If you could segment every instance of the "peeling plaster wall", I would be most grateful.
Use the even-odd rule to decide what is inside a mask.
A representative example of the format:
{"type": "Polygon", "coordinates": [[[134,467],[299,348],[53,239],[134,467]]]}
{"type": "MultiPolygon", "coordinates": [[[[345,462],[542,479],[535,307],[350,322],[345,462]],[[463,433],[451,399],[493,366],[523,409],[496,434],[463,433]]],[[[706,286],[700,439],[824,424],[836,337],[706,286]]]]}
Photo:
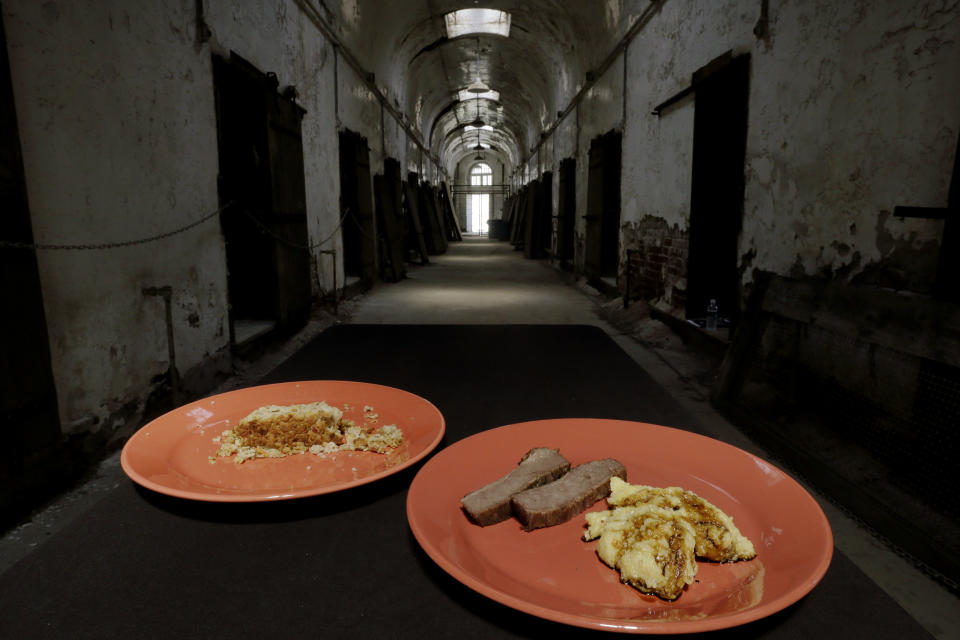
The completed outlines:
{"type": "MultiPolygon", "coordinates": [[[[747,187],[741,253],[756,252],[752,266],[781,273],[831,275],[855,278],[871,266],[905,251],[917,258],[936,253],[943,224],[933,221],[896,219],[890,215],[896,205],[945,206],[950,175],[960,127],[960,5],[955,2],[882,3],[822,3],[776,3],[771,8],[770,38],[755,44],[748,139],[747,187]]],[[[924,274],[906,274],[900,286],[923,287],[924,274]]]]}
{"type": "MultiPolygon", "coordinates": [[[[3,4],[28,195],[36,242],[63,244],[115,243],[160,235],[194,222],[217,210],[217,136],[211,53],[235,51],[261,70],[276,72],[281,88],[294,84],[306,113],[302,123],[308,227],[311,244],[329,239],[322,249],[341,244],[337,228],[339,205],[338,157],[334,112],[332,49],[292,0],[265,6],[206,1],[206,20],[212,34],[208,44],[197,45],[194,2],[171,0],[138,6],[135,12],[124,2],[40,3],[12,0],[3,4]]],[[[38,251],[38,257],[61,420],[67,430],[73,422],[95,416],[105,434],[122,427],[124,420],[136,421],[149,394],[169,369],[163,299],[143,296],[143,287],[171,285],[177,369],[186,381],[194,370],[207,377],[229,366],[225,255],[219,222],[215,217],[182,233],[150,243],[102,250],[38,251]]],[[[331,288],[333,265],[326,255],[315,262],[315,285],[331,288]]]]}
{"type": "Polygon", "coordinates": [[[381,106],[376,96],[366,84],[342,58],[338,58],[337,123],[339,128],[351,130],[365,137],[370,151],[370,159],[371,175],[383,173],[383,148],[381,144],[381,106]]]}
{"type": "MultiPolygon", "coordinates": [[[[732,0],[721,3],[668,2],[628,48],[628,117],[624,135],[622,200],[623,248],[637,243],[654,228],[670,230],[665,237],[681,238],[689,222],[695,96],[688,97],[657,116],[650,115],[653,107],[688,85],[693,72],[728,50],[752,55],[745,177],[744,215],[739,254],[743,285],[749,285],[754,267],[786,275],[817,275],[918,290],[929,284],[943,226],[939,221],[899,219],[890,215],[896,205],[945,207],[960,115],[960,5],[955,2],[888,3],[809,1],[770,2],[768,31],[759,38],[752,32],[760,16],[760,1],[732,0]]],[[[663,272],[662,303],[679,314],[683,295],[672,300],[670,292],[686,288],[682,275],[663,272]]]]}
{"type": "Polygon", "coordinates": [[[405,163],[405,158],[407,150],[406,143],[407,134],[392,116],[387,112],[384,117],[384,126],[382,134],[384,150],[383,152],[384,156],[395,159],[399,162],[402,168],[405,163]]]}
{"type": "MultiPolygon", "coordinates": [[[[4,1],[3,7],[27,189],[36,242],[74,244],[114,243],[155,236],[192,223],[217,209],[217,146],[210,53],[194,49],[193,5],[181,2],[154,3],[131,12],[125,2],[48,2],[4,1]]],[[[173,319],[178,368],[182,374],[225,349],[228,343],[224,246],[216,217],[183,233],[148,244],[101,250],[37,251],[62,424],[95,416],[102,423],[139,395],[169,368],[163,299],[143,296],[142,287],[171,285],[173,289],[173,319]]]]}
{"type": "Polygon", "coordinates": [[[732,10],[730,1],[721,5],[668,2],[627,49],[628,88],[626,101],[627,124],[623,140],[623,167],[621,191],[621,251],[625,256],[627,249],[639,249],[643,258],[641,265],[628,265],[635,270],[630,276],[639,289],[630,295],[639,295],[664,308],[678,310],[685,304],[686,278],[686,248],[690,209],[695,97],[690,95],[673,104],[658,117],[652,114],[654,107],[689,86],[693,72],[744,40],[752,28],[754,17],[747,7],[758,11],[760,2],[743,2],[732,10]]]}

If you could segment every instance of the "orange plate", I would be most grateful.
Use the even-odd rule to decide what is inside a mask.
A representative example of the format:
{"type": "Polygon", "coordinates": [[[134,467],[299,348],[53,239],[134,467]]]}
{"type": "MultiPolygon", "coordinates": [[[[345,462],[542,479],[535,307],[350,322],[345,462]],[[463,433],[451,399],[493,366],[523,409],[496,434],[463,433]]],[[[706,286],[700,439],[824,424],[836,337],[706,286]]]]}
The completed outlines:
{"type": "MultiPolygon", "coordinates": [[[[550,620],[586,628],[633,633],[688,633],[729,627],[753,621],[783,609],[808,593],[824,575],[832,558],[833,538],[827,519],[818,504],[796,481],[764,460],[722,442],[680,430],[642,423],[593,419],[555,419],[498,427],[454,443],[434,456],[415,476],[406,499],[409,525],[421,546],[445,571],[474,590],[508,606],[550,620]],[[573,465],[610,456],[625,464],[629,482],[657,486],[680,486],[701,495],[733,517],[739,529],[753,542],[759,555],[752,561],[723,564],[700,562],[697,580],[675,602],[666,602],[619,583],[619,572],[606,566],[596,555],[596,541],[583,542],[585,519],[582,514],[559,526],[525,532],[514,518],[485,528],[470,523],[460,508],[460,497],[510,472],[528,449],[539,446],[557,448],[573,465]]],[[[600,501],[589,510],[606,509],[606,501],[600,501]]]]}
{"type": "Polygon", "coordinates": [[[183,498],[220,502],[249,502],[288,499],[334,492],[374,481],[397,472],[417,462],[437,446],[445,432],[445,421],[439,410],[425,399],[399,389],[366,383],[341,381],[303,381],[251,387],[217,395],[185,405],[150,422],[137,431],[125,445],[121,455],[122,468],[133,481],[154,491],[183,498]],[[388,454],[365,452],[340,452],[323,457],[307,454],[271,459],[254,459],[236,465],[231,457],[215,457],[216,463],[209,462],[220,446],[212,440],[258,407],[272,404],[286,405],[323,401],[342,409],[349,404],[344,416],[364,425],[363,408],[370,405],[378,415],[376,426],[395,424],[403,431],[405,443],[388,454]]]}

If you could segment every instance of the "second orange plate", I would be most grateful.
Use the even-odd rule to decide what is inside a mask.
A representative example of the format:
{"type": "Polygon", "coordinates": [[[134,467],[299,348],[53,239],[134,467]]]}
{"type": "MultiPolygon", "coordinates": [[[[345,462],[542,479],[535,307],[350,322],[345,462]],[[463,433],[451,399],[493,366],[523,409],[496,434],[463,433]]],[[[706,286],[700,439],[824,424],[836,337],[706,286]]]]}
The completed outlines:
{"type": "Polygon", "coordinates": [[[439,443],[445,431],[445,421],[439,410],[426,399],[400,389],[361,382],[320,380],[261,385],[220,394],[185,405],[150,422],[135,433],[125,445],[121,455],[122,468],[133,481],[157,492],[189,499],[220,502],[249,502],[289,499],[334,492],[375,481],[410,466],[430,453],[439,443]],[[363,425],[365,406],[377,414],[376,426],[394,424],[403,431],[405,443],[387,454],[367,452],[340,452],[319,457],[309,453],[272,459],[255,459],[236,465],[231,458],[214,456],[219,446],[214,439],[249,413],[264,405],[287,405],[323,401],[345,410],[343,416],[363,425]]]}
{"type": "MultiPolygon", "coordinates": [[[[508,606],[550,620],[586,628],[631,633],[687,633],[737,626],[778,612],[806,595],[823,578],[832,557],[833,539],[829,523],[817,502],[792,478],[761,458],[719,441],[680,430],[644,423],[594,419],[560,419],[522,423],[489,430],[456,442],[431,458],[421,469],[410,486],[407,503],[408,522],[419,544],[445,571],[472,589],[508,606]],[[514,518],[485,528],[470,523],[460,507],[460,497],[508,473],[532,447],[554,447],[574,465],[611,456],[626,465],[628,482],[657,486],[680,486],[699,494],[732,516],[741,532],[751,539],[759,555],[751,561],[723,564],[700,563],[696,580],[675,602],[666,602],[620,583],[618,572],[606,566],[596,555],[597,541],[583,542],[585,517],[581,514],[562,525],[526,532],[514,518]]],[[[605,499],[590,510],[606,509],[605,499]]]]}

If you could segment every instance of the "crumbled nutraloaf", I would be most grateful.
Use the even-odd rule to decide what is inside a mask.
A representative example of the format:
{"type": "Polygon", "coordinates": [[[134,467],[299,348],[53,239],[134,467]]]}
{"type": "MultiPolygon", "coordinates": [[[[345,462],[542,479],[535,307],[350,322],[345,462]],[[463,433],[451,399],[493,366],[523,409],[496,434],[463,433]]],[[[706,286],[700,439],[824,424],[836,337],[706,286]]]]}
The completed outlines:
{"type": "Polygon", "coordinates": [[[270,405],[259,408],[241,420],[234,429],[223,431],[221,435],[212,439],[220,444],[216,455],[222,457],[235,456],[234,462],[238,464],[253,458],[273,458],[308,453],[320,456],[339,451],[370,451],[383,454],[403,443],[403,432],[394,425],[387,425],[374,430],[367,430],[344,418],[342,410],[321,401],[313,403],[281,406],[270,405]]]}

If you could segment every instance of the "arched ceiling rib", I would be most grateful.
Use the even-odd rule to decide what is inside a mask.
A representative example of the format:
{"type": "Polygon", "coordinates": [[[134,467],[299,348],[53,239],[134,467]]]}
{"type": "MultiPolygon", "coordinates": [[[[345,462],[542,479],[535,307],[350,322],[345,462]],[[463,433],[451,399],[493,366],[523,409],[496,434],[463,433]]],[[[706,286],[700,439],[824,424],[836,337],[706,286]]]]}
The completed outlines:
{"type": "Polygon", "coordinates": [[[511,167],[526,158],[542,130],[548,127],[581,87],[586,73],[608,54],[650,0],[515,0],[478,3],[471,0],[406,0],[397,3],[378,0],[328,0],[321,5],[337,29],[337,33],[405,113],[448,170],[465,155],[475,154],[476,134],[467,137],[462,127],[476,119],[476,100],[455,104],[457,93],[480,77],[489,87],[501,93],[498,101],[480,100],[480,117],[495,130],[481,133],[482,142],[496,147],[498,156],[511,167]],[[508,11],[512,17],[509,37],[485,34],[447,38],[443,15],[453,10],[478,7],[508,11]]]}

